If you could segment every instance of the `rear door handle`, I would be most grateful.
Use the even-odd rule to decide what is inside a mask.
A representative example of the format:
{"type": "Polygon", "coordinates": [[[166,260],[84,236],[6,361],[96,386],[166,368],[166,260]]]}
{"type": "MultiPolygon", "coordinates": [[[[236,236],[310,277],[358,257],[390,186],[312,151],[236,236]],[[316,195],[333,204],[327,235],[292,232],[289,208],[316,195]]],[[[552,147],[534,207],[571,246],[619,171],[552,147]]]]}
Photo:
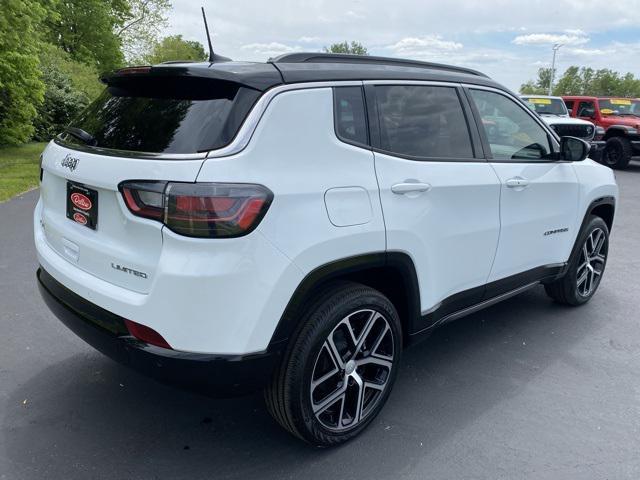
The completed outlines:
{"type": "Polygon", "coordinates": [[[523,188],[528,186],[530,182],[526,179],[521,177],[513,177],[515,178],[508,179],[506,182],[506,186],[510,188],[523,188]]]}
{"type": "Polygon", "coordinates": [[[426,183],[412,182],[404,182],[402,183],[395,184],[391,186],[391,191],[396,194],[419,193],[426,192],[431,189],[431,185],[426,183]]]}

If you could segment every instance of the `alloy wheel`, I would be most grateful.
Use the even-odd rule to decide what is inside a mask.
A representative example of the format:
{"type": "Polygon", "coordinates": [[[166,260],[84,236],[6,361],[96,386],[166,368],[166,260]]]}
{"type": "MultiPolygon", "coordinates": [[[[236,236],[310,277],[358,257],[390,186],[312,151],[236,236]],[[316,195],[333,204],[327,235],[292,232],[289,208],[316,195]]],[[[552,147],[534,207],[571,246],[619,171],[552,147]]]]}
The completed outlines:
{"type": "Polygon", "coordinates": [[[606,260],[606,233],[600,228],[596,228],[589,234],[584,243],[581,252],[576,277],[577,290],[580,295],[584,297],[590,296],[595,290],[601,278],[604,268],[606,260]]]}
{"type": "Polygon", "coordinates": [[[321,348],[315,361],[310,388],[311,405],[316,419],[326,428],[332,431],[343,431],[354,427],[363,421],[375,408],[383,397],[389,383],[394,360],[394,336],[388,320],[379,311],[364,309],[352,313],[342,319],[330,333],[321,348]]]}

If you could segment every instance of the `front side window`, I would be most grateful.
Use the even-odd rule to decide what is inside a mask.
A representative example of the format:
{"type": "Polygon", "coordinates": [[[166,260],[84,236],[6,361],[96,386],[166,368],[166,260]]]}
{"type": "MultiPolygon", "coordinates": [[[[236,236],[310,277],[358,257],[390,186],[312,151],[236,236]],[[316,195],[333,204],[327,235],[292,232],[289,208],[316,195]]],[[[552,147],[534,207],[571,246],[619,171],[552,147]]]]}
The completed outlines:
{"type": "Polygon", "coordinates": [[[334,107],[336,132],[339,138],[349,143],[368,145],[368,130],[362,87],[353,87],[338,87],[334,88],[334,107]]]}
{"type": "Polygon", "coordinates": [[[532,117],[523,107],[504,95],[489,91],[472,89],[470,93],[473,101],[478,109],[490,148],[493,159],[498,160],[542,160],[550,158],[552,152],[548,134],[532,117]]]}
{"type": "Polygon", "coordinates": [[[441,159],[473,159],[472,143],[461,103],[455,88],[449,87],[418,85],[376,86],[376,95],[380,127],[380,145],[381,149],[397,155],[422,158],[441,159]]]}

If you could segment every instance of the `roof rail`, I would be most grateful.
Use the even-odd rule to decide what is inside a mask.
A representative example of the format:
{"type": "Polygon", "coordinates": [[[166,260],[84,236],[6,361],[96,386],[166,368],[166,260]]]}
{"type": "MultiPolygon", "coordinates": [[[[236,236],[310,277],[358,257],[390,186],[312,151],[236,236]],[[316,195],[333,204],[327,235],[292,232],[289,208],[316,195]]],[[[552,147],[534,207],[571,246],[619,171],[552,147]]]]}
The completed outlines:
{"type": "Polygon", "coordinates": [[[298,52],[294,53],[284,54],[268,60],[271,63],[342,63],[382,65],[411,67],[454,72],[467,74],[489,78],[488,76],[478,71],[472,69],[436,63],[419,61],[397,58],[361,55],[311,52],[309,53],[298,52]]]}

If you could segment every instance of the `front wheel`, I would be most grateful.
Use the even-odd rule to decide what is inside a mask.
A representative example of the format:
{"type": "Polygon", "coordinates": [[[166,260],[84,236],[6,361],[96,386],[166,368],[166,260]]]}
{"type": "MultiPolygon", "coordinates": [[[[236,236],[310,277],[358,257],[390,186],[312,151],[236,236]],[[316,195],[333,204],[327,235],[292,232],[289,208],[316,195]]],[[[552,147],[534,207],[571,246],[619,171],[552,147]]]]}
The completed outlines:
{"type": "Polygon", "coordinates": [[[602,279],[607,260],[609,241],[609,231],[607,225],[602,218],[595,216],[590,216],[587,224],[579,236],[570,260],[567,273],[560,279],[545,285],[546,293],[557,302],[569,305],[580,305],[585,303],[593,297],[602,279]]]}
{"type": "Polygon", "coordinates": [[[343,282],[333,285],[320,292],[302,320],[302,327],[265,393],[266,403],[271,414],[286,430],[316,446],[333,446],[344,442],[359,434],[381,410],[389,395],[395,379],[402,349],[400,321],[392,303],[380,292],[359,284],[343,282]]]}

